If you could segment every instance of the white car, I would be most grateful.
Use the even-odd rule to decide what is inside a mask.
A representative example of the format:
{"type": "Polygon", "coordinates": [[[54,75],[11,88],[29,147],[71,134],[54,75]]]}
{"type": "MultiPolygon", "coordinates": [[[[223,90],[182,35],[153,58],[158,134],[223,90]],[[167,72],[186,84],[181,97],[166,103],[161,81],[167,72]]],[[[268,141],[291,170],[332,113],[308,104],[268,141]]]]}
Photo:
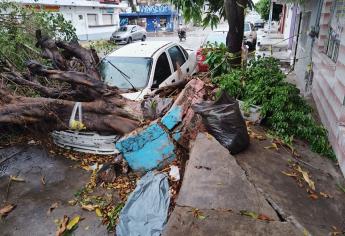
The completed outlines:
{"type": "Polygon", "coordinates": [[[196,72],[196,54],[194,50],[185,49],[180,45],[176,43],[163,41],[147,41],[145,42],[139,42],[127,45],[111,53],[103,59],[100,66],[100,70],[103,78],[108,85],[117,87],[124,92],[122,96],[132,100],[141,100],[144,96],[148,94],[153,90],[182,80],[186,75],[190,75],[196,72]]]}

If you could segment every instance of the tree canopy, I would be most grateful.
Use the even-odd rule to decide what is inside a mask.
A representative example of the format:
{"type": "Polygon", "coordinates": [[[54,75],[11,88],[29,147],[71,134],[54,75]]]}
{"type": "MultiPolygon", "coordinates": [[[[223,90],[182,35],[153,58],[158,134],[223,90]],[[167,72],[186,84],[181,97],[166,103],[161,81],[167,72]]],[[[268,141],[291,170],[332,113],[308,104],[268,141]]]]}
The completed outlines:
{"type": "Polygon", "coordinates": [[[1,1],[0,4],[0,59],[4,60],[5,59],[9,61],[21,71],[25,67],[26,61],[31,59],[40,60],[41,58],[38,51],[36,49],[36,37],[35,33],[39,28],[42,32],[42,34],[57,40],[71,41],[77,38],[74,28],[71,23],[65,20],[62,14],[58,13],[51,13],[40,9],[27,7],[13,2],[1,1]]]}

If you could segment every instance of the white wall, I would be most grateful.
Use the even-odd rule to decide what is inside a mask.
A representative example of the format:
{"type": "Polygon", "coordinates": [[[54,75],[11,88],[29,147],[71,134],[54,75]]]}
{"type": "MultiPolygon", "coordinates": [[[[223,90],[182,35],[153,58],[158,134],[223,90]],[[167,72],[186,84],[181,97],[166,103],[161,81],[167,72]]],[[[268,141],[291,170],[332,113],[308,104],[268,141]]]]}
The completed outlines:
{"type": "Polygon", "coordinates": [[[77,36],[81,40],[91,40],[106,39],[110,39],[111,34],[119,27],[119,13],[117,9],[113,9],[115,13],[108,13],[106,9],[102,9],[98,7],[69,6],[61,6],[60,11],[64,16],[66,20],[70,20],[76,29],[77,36]],[[88,25],[88,18],[87,14],[96,14],[97,22],[97,26],[92,26],[88,25]],[[102,18],[102,14],[112,14],[112,25],[105,25],[102,18]]]}

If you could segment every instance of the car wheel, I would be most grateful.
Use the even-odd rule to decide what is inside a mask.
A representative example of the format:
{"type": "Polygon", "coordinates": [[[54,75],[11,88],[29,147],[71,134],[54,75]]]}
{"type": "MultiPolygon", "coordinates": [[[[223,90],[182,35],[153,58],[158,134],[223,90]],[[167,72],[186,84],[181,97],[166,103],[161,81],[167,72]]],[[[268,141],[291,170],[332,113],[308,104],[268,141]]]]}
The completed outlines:
{"type": "Polygon", "coordinates": [[[143,35],[142,40],[143,41],[147,40],[146,39],[146,35],[143,35]]]}
{"type": "Polygon", "coordinates": [[[127,41],[127,45],[128,44],[132,43],[132,38],[130,36],[127,41]]]}

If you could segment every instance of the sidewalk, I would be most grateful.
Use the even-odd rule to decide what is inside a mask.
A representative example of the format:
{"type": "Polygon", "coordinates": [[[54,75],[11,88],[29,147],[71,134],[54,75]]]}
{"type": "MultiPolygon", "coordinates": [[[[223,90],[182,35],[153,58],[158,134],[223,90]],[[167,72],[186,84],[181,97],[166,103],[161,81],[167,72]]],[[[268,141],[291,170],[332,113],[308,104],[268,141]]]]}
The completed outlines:
{"type": "Polygon", "coordinates": [[[175,209],[169,219],[164,235],[292,235],[328,235],[336,230],[343,230],[344,225],[343,218],[345,212],[344,193],[338,190],[334,184],[339,183],[344,184],[340,173],[333,163],[311,152],[307,147],[299,145],[298,149],[304,161],[315,167],[322,168],[322,170],[312,170],[305,165],[301,164],[301,168],[308,171],[315,182],[317,194],[321,192],[330,197],[328,198],[318,195],[318,199],[312,199],[304,187],[300,187],[292,177],[284,175],[281,171],[286,171],[288,164],[292,162],[290,154],[284,150],[271,150],[263,147],[271,146],[270,140],[259,141],[251,138],[251,145],[247,150],[234,157],[210,135],[199,134],[191,151],[184,178],[175,209]]]}
{"type": "Polygon", "coordinates": [[[163,235],[262,235],[298,235],[299,231],[291,224],[287,222],[280,222],[279,218],[274,210],[265,199],[248,180],[245,173],[237,163],[233,156],[211,136],[203,134],[199,134],[193,146],[176,206],[170,218],[165,231],[163,235]],[[269,223],[265,221],[252,218],[246,215],[251,213],[255,214],[259,214],[273,220],[269,223]],[[195,215],[196,210],[199,215],[195,215]]]}

